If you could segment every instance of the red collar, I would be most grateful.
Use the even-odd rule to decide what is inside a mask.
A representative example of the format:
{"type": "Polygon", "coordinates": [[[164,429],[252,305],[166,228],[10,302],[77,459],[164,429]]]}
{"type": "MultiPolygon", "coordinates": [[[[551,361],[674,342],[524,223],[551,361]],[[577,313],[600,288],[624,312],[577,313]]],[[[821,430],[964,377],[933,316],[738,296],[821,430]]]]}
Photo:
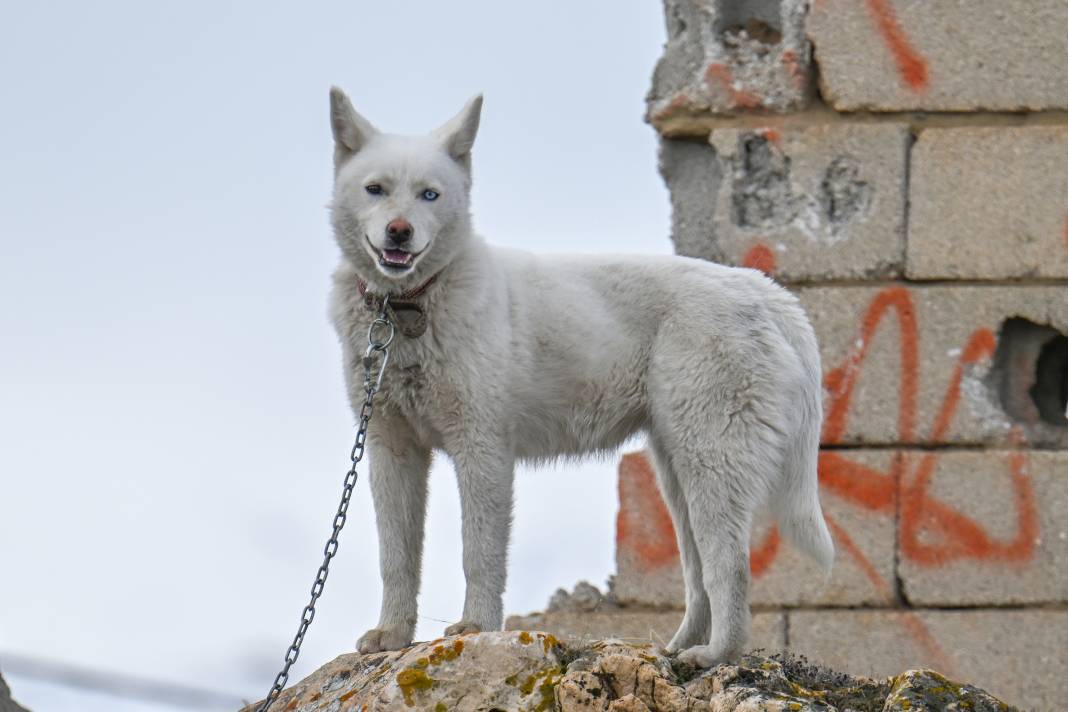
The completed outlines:
{"type": "Polygon", "coordinates": [[[426,291],[438,278],[440,272],[431,277],[421,285],[398,295],[378,295],[368,291],[366,283],[357,276],[357,287],[367,309],[385,316],[402,334],[409,338],[418,338],[427,330],[427,319],[423,306],[414,301],[426,291]]]}
{"type": "MultiPolygon", "coordinates": [[[[389,294],[391,302],[405,302],[413,300],[425,293],[427,289],[435,283],[441,273],[439,272],[430,277],[427,281],[417,287],[397,295],[389,294]]],[[[367,283],[357,276],[356,281],[358,290],[361,297],[365,297],[368,295],[367,288],[367,283]]],[[[378,297],[379,295],[370,292],[372,297],[378,297]]]]}

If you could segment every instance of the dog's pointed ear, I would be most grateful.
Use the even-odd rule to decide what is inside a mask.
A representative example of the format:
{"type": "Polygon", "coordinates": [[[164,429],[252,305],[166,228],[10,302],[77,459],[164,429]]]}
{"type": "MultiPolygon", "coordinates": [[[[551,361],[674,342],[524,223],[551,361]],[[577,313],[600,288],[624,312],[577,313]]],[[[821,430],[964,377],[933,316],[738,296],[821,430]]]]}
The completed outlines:
{"type": "Polygon", "coordinates": [[[332,129],[335,142],[335,169],[339,169],[342,163],[362,148],[372,136],[379,132],[370,122],[356,112],[351,102],[345,93],[335,86],[330,89],[330,116],[332,129]]]}
{"type": "Polygon", "coordinates": [[[470,154],[479,126],[483,98],[480,94],[471,98],[459,113],[434,132],[449,155],[466,166],[470,165],[470,154]]]}

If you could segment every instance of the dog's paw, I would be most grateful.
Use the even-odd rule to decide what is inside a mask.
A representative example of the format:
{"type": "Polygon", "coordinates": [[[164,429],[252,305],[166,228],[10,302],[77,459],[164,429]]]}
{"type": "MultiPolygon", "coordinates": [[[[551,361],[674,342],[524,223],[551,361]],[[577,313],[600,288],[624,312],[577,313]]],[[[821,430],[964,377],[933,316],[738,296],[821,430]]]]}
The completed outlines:
{"type": "Polygon", "coordinates": [[[479,625],[473,622],[462,620],[446,628],[444,634],[446,636],[462,635],[472,633],[480,633],[484,629],[479,625]]]}
{"type": "Polygon", "coordinates": [[[376,628],[368,631],[357,641],[357,649],[359,653],[364,654],[402,649],[409,646],[412,641],[411,635],[406,635],[400,631],[376,628]]]}
{"type": "Polygon", "coordinates": [[[689,648],[679,653],[678,658],[679,661],[697,668],[710,668],[720,663],[727,662],[737,657],[737,655],[728,651],[724,651],[710,645],[698,645],[689,648]]]}
{"type": "Polygon", "coordinates": [[[668,653],[675,653],[689,648],[709,639],[709,631],[707,622],[694,623],[692,618],[686,615],[679,628],[665,648],[668,653]]]}

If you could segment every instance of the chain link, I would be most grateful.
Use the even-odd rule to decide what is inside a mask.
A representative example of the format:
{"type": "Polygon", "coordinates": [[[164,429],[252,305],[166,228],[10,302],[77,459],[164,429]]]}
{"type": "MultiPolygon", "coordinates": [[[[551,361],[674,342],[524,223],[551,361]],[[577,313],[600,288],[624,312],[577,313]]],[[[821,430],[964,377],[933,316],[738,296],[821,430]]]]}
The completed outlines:
{"type": "Polygon", "coordinates": [[[288,681],[290,669],[297,660],[305,635],[315,616],[317,602],[324,590],[330,564],[338,549],[340,533],[346,522],[351,497],[358,478],[356,467],[364,456],[368,425],[372,417],[374,399],[381,386],[383,375],[389,360],[389,347],[396,335],[396,328],[387,315],[388,297],[383,300],[379,313],[368,328],[367,337],[368,344],[362,362],[364,373],[363,385],[365,398],[360,410],[354,444],[350,453],[351,466],[345,476],[341,498],[333,523],[332,531],[323,551],[324,557],[315,577],[309,602],[303,609],[296,635],[285,654],[283,667],[277,675],[269,693],[255,712],[266,712],[283,690],[288,681]]]}

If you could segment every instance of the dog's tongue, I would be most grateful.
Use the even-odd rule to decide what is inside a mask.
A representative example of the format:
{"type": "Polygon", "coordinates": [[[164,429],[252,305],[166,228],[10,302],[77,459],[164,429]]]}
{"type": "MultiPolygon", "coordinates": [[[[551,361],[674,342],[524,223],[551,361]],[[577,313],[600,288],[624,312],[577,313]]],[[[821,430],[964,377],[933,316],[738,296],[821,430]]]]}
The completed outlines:
{"type": "Polygon", "coordinates": [[[402,265],[406,265],[410,263],[412,259],[412,254],[403,250],[389,249],[385,249],[382,254],[385,261],[393,264],[402,265]]]}

